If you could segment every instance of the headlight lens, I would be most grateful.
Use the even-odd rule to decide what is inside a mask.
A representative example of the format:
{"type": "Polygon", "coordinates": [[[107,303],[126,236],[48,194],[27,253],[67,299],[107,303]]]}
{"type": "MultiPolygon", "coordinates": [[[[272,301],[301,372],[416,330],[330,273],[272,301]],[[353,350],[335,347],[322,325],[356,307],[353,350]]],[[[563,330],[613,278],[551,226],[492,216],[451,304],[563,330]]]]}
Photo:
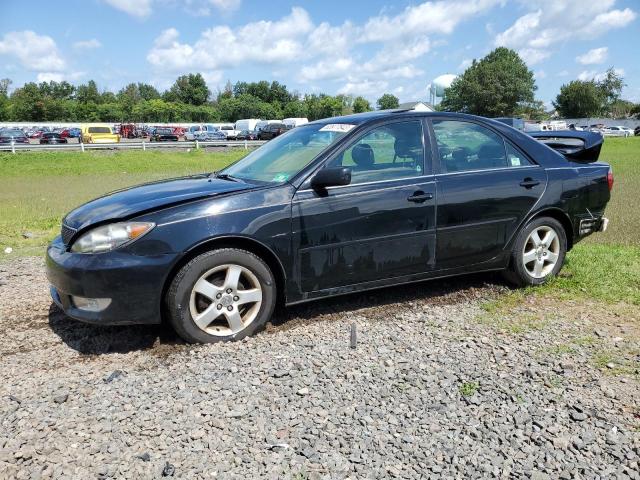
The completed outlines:
{"type": "Polygon", "coordinates": [[[122,222],[110,224],[95,228],[84,234],[72,244],[71,251],[77,253],[100,253],[107,252],[133,241],[141,237],[153,228],[156,224],[149,222],[122,222]]]}

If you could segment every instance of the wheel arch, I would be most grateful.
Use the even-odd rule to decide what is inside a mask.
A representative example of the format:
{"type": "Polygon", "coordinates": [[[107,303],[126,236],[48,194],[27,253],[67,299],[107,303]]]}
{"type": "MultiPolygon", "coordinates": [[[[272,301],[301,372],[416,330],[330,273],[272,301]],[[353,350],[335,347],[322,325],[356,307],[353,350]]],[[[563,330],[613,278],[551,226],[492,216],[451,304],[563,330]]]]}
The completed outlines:
{"type": "Polygon", "coordinates": [[[286,276],[284,268],[280,260],[274,252],[268,247],[262,243],[250,237],[240,236],[223,236],[208,239],[195,245],[185,252],[179,260],[174,264],[166,278],[162,290],[161,301],[164,306],[164,297],[175,276],[182,267],[195,257],[201,254],[215,249],[228,248],[233,248],[246,250],[256,255],[266,263],[274,275],[276,283],[277,304],[284,305],[286,302],[286,276]]]}
{"type": "Polygon", "coordinates": [[[546,208],[532,214],[523,225],[526,225],[534,219],[544,217],[549,217],[558,221],[564,228],[567,241],[567,251],[571,250],[574,244],[574,235],[572,222],[567,214],[562,210],[558,208],[546,208]]]}

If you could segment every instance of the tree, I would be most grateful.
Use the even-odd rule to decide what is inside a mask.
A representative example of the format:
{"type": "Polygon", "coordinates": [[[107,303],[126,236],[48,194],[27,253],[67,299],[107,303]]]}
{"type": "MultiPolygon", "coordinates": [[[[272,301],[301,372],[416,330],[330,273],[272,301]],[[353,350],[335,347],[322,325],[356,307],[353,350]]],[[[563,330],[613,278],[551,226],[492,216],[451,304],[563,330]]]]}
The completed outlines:
{"type": "Polygon", "coordinates": [[[96,104],[101,103],[101,96],[98,91],[96,81],[91,80],[85,85],[81,85],[76,88],[76,92],[75,96],[76,100],[80,103],[94,103],[96,104]]]}
{"type": "Polygon", "coordinates": [[[141,83],[137,84],[140,97],[144,100],[151,100],[160,98],[160,94],[157,89],[153,86],[149,84],[141,83]]]}
{"type": "Polygon", "coordinates": [[[0,79],[0,95],[2,95],[6,97],[8,96],[8,92],[10,87],[13,82],[8,78],[2,78],[4,79],[0,79]]]}
{"type": "Polygon", "coordinates": [[[376,103],[378,107],[378,109],[383,110],[390,109],[394,109],[399,107],[399,99],[395,96],[389,93],[385,93],[378,99],[376,103]]]}
{"type": "Polygon", "coordinates": [[[596,82],[597,87],[601,90],[607,108],[619,99],[623,88],[626,85],[622,76],[615,71],[613,67],[612,67],[607,70],[603,79],[596,82]]]}
{"type": "Polygon", "coordinates": [[[569,118],[582,118],[596,116],[602,112],[603,102],[603,92],[593,80],[587,81],[574,80],[567,84],[561,86],[560,92],[553,103],[554,106],[562,117],[569,118]]]}
{"type": "Polygon", "coordinates": [[[205,104],[208,100],[211,93],[204,79],[200,73],[180,76],[165,95],[165,100],[171,102],[178,102],[197,106],[205,104]]]}
{"type": "Polygon", "coordinates": [[[44,98],[36,83],[30,82],[13,91],[10,97],[12,114],[12,119],[16,121],[45,121],[45,111],[46,113],[44,98]]]}
{"type": "Polygon", "coordinates": [[[638,107],[632,102],[627,100],[619,99],[610,104],[608,111],[612,118],[628,118],[632,116],[635,108],[638,107]]]}
{"type": "Polygon", "coordinates": [[[536,121],[541,120],[546,120],[550,117],[545,110],[543,102],[539,100],[535,100],[531,102],[524,102],[519,104],[514,112],[514,116],[536,121]]]}
{"type": "Polygon", "coordinates": [[[448,111],[457,111],[490,117],[507,116],[513,116],[519,104],[534,101],[534,92],[536,88],[533,73],[515,51],[502,47],[498,47],[479,61],[474,60],[472,64],[462,75],[455,79],[450,88],[446,88],[441,108],[448,111]]]}
{"type": "Polygon", "coordinates": [[[308,116],[306,110],[304,103],[297,99],[296,99],[287,103],[284,107],[283,112],[283,116],[286,118],[300,118],[308,116]]]}
{"type": "Polygon", "coordinates": [[[352,108],[354,113],[359,113],[366,112],[372,110],[370,103],[364,97],[360,96],[359,96],[354,99],[352,108]]]}
{"type": "Polygon", "coordinates": [[[12,82],[9,78],[4,78],[0,80],[0,121],[5,121],[9,119],[10,115],[10,106],[11,104],[8,97],[8,91],[12,82]]]}

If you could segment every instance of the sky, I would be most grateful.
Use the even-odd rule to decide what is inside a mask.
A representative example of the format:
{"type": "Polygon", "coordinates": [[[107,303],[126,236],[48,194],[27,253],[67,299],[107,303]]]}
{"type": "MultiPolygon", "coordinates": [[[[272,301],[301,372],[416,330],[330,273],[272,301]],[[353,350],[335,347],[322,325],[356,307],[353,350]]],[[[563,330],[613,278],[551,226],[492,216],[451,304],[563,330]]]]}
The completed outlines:
{"type": "Polygon", "coordinates": [[[164,91],[180,74],[201,72],[214,93],[229,81],[276,80],[301,93],[360,94],[373,101],[386,92],[393,93],[402,101],[429,100],[428,86],[439,74],[461,74],[474,58],[479,59],[499,45],[517,50],[535,74],[538,98],[550,106],[561,85],[575,79],[598,78],[611,66],[625,77],[624,98],[640,103],[640,0],[436,0],[432,1],[334,0],[273,0],[67,0],[53,8],[51,1],[2,0],[0,23],[0,78],[12,78],[14,88],[28,81],[66,80],[77,85],[94,78],[100,88],[116,91],[129,82],[147,82],[164,91]]]}

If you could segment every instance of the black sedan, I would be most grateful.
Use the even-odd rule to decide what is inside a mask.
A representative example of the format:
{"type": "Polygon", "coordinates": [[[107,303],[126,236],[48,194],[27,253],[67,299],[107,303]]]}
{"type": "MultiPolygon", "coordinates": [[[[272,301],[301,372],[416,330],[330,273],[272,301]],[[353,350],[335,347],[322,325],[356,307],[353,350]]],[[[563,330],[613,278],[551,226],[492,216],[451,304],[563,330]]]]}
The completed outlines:
{"type": "Polygon", "coordinates": [[[67,144],[68,142],[67,138],[63,137],[60,133],[55,133],[44,133],[40,139],[39,144],[67,144]]]}
{"type": "Polygon", "coordinates": [[[10,143],[19,144],[28,144],[29,140],[25,133],[21,130],[17,129],[2,129],[0,132],[0,144],[12,144],[10,143]]]}
{"type": "Polygon", "coordinates": [[[558,273],[569,249],[586,236],[606,228],[605,210],[614,180],[609,165],[597,161],[602,136],[586,132],[573,132],[565,137],[537,140],[500,122],[462,114],[383,111],[321,120],[290,130],[220,172],[151,183],[108,194],[71,211],[63,220],[62,233],[47,249],[47,269],[54,301],[71,317],[100,324],[159,323],[165,317],[185,340],[192,342],[234,341],[261,330],[270,318],[277,302],[287,305],[369,289],[472,272],[501,271],[516,285],[539,285],[558,273]]]}
{"type": "Polygon", "coordinates": [[[258,140],[270,140],[286,132],[289,128],[285,125],[281,123],[272,123],[267,125],[258,132],[257,137],[258,140]]]}
{"type": "Polygon", "coordinates": [[[167,141],[178,141],[179,137],[172,128],[156,128],[153,132],[150,137],[150,141],[162,142],[167,141]]]}
{"type": "Polygon", "coordinates": [[[257,140],[258,138],[257,134],[253,131],[249,130],[242,130],[237,134],[236,139],[239,140],[257,140]]]}

